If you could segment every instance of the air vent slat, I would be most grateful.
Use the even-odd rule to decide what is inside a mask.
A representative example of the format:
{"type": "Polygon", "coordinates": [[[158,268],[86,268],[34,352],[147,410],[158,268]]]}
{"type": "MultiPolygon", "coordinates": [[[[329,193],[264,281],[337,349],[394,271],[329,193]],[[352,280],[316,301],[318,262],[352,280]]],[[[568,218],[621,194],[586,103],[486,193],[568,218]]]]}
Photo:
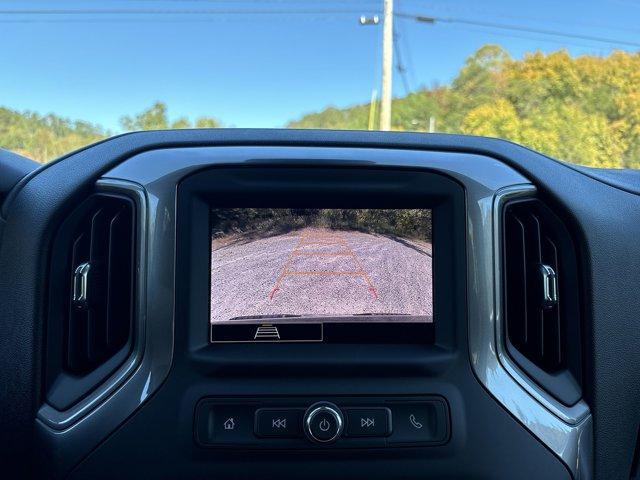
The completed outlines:
{"type": "Polygon", "coordinates": [[[522,318],[522,322],[508,324],[508,334],[514,343],[521,346],[526,343],[527,325],[527,310],[526,305],[527,301],[526,258],[526,253],[525,228],[521,221],[515,216],[511,216],[506,219],[505,232],[506,230],[506,238],[505,242],[510,246],[509,256],[510,260],[506,265],[507,275],[510,278],[516,278],[522,281],[518,284],[514,282],[510,284],[510,294],[507,299],[506,304],[507,317],[518,317],[522,318]]]}
{"type": "Polygon", "coordinates": [[[110,220],[109,231],[109,248],[107,264],[108,269],[107,276],[109,280],[107,284],[107,289],[106,293],[107,299],[106,305],[107,309],[106,315],[108,320],[105,324],[104,336],[106,340],[107,345],[113,344],[114,339],[112,338],[113,332],[110,327],[110,323],[113,317],[113,304],[114,294],[113,289],[114,283],[112,280],[116,274],[114,262],[116,261],[114,250],[118,247],[114,244],[117,243],[117,237],[114,231],[114,225],[116,225],[121,213],[120,211],[110,220]]]}
{"type": "Polygon", "coordinates": [[[132,257],[133,253],[132,245],[118,241],[119,238],[132,238],[131,224],[123,207],[112,219],[110,229],[109,271],[107,313],[107,328],[106,332],[107,344],[111,346],[120,344],[128,332],[128,325],[117,319],[128,318],[132,315],[132,301],[124,302],[120,300],[124,298],[130,298],[130,293],[132,289],[133,272],[130,267],[133,261],[132,257]]]}
{"type": "Polygon", "coordinates": [[[528,244],[531,248],[530,254],[531,256],[530,260],[533,262],[540,262],[542,257],[542,235],[540,219],[534,214],[529,215],[529,219],[531,226],[531,231],[530,238],[528,244]]]}
{"type": "Polygon", "coordinates": [[[541,357],[544,346],[544,325],[542,312],[538,310],[535,306],[539,301],[539,297],[540,293],[537,287],[539,271],[539,266],[541,262],[541,228],[539,219],[533,214],[529,213],[522,216],[522,220],[525,230],[524,234],[525,238],[526,266],[525,280],[526,284],[526,314],[527,318],[526,325],[526,348],[531,351],[533,355],[541,357]]]}
{"type": "Polygon", "coordinates": [[[72,251],[72,264],[79,265],[89,259],[89,243],[87,237],[83,231],[74,241],[72,251]]]}
{"type": "MultiPolygon", "coordinates": [[[[83,315],[82,316],[72,303],[69,309],[65,335],[66,339],[65,351],[66,363],[73,369],[77,369],[77,357],[86,355],[86,344],[81,340],[87,337],[87,325],[83,315]]],[[[89,236],[84,232],[80,232],[73,240],[71,259],[71,265],[81,265],[89,260],[90,243],[89,236]]],[[[73,281],[74,270],[71,270],[71,281],[73,281]]]]}

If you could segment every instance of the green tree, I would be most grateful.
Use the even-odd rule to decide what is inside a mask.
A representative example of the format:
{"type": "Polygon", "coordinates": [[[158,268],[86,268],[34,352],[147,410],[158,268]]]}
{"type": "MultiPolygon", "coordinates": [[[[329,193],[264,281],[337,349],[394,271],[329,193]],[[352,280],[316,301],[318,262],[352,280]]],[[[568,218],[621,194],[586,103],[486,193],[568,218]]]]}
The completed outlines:
{"type": "Polygon", "coordinates": [[[66,153],[102,139],[111,133],[98,126],[85,122],[69,120],[52,114],[42,115],[28,111],[20,112],[6,108],[0,107],[0,147],[11,150],[28,157],[43,162],[58,157],[66,153]]]}
{"type": "Polygon", "coordinates": [[[220,122],[216,119],[211,117],[200,117],[196,119],[195,126],[197,128],[220,128],[221,126],[220,122]]]}
{"type": "MultiPolygon", "coordinates": [[[[11,150],[41,162],[45,162],[87,145],[101,140],[111,135],[111,132],[97,125],[86,122],[69,120],[53,114],[41,115],[28,111],[20,112],[6,108],[0,107],[0,147],[11,150]]],[[[187,117],[181,117],[171,122],[168,117],[166,104],[157,101],[152,106],[133,116],[125,116],[121,118],[122,129],[126,131],[177,128],[220,128],[220,122],[212,117],[199,117],[192,123],[187,117]]]]}
{"type": "MultiPolygon", "coordinates": [[[[186,117],[179,117],[171,122],[168,116],[166,103],[157,101],[152,106],[133,116],[124,116],[119,120],[124,131],[179,129],[193,128],[195,125],[186,117]]],[[[199,117],[195,123],[196,128],[216,128],[220,127],[220,123],[217,119],[210,117],[199,117]]]]}
{"type": "MultiPolygon", "coordinates": [[[[550,53],[535,52],[527,54],[521,59],[513,59],[498,45],[485,45],[468,58],[451,85],[423,89],[392,101],[392,127],[396,130],[427,131],[429,116],[435,117],[438,131],[499,137],[517,142],[559,159],[585,165],[601,167],[640,167],[640,52],[632,53],[616,51],[607,56],[585,55],[572,58],[565,49],[550,53]]],[[[367,128],[361,116],[370,109],[368,103],[342,109],[332,107],[320,112],[307,115],[289,124],[301,128],[367,128]]]]}
{"type": "Polygon", "coordinates": [[[161,102],[155,102],[152,106],[133,116],[123,116],[120,120],[121,126],[125,131],[148,130],[157,130],[169,128],[169,123],[167,115],[167,108],[165,104],[161,102]]]}

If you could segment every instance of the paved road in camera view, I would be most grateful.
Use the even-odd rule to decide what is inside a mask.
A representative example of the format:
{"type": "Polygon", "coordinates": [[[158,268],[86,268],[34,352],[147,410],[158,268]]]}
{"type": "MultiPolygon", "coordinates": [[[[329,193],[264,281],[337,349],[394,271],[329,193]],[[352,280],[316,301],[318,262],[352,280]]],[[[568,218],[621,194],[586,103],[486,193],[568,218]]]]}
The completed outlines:
{"type": "Polygon", "coordinates": [[[228,320],[237,317],[290,314],[304,315],[406,314],[423,317],[414,321],[432,320],[433,311],[432,294],[432,261],[430,244],[353,231],[346,231],[317,228],[307,228],[280,235],[252,240],[214,239],[212,243],[211,300],[211,322],[228,320]]]}

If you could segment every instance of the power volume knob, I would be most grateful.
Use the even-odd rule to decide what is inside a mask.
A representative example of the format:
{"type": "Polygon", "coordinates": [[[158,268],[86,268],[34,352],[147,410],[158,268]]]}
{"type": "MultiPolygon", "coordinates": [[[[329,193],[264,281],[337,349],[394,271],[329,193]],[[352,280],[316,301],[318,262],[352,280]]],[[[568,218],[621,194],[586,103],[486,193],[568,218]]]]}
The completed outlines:
{"type": "Polygon", "coordinates": [[[339,408],[334,404],[327,402],[321,402],[313,405],[308,408],[304,416],[304,430],[306,435],[311,441],[325,444],[335,442],[340,436],[344,427],[344,418],[339,408]]]}

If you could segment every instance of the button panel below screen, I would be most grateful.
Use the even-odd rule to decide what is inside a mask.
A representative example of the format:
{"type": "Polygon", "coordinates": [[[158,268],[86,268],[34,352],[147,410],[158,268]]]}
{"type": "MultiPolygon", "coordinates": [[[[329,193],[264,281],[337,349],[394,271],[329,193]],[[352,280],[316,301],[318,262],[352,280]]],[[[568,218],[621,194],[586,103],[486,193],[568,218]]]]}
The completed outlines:
{"type": "Polygon", "coordinates": [[[392,447],[435,446],[445,444],[449,439],[449,410],[445,400],[438,396],[425,397],[393,398],[358,397],[332,398],[308,398],[222,399],[203,399],[197,404],[195,419],[195,435],[197,443],[206,447],[240,447],[251,449],[381,448],[392,447]],[[345,423],[344,430],[333,444],[312,443],[303,433],[303,418],[306,409],[318,401],[332,401],[344,417],[345,423]]]}

